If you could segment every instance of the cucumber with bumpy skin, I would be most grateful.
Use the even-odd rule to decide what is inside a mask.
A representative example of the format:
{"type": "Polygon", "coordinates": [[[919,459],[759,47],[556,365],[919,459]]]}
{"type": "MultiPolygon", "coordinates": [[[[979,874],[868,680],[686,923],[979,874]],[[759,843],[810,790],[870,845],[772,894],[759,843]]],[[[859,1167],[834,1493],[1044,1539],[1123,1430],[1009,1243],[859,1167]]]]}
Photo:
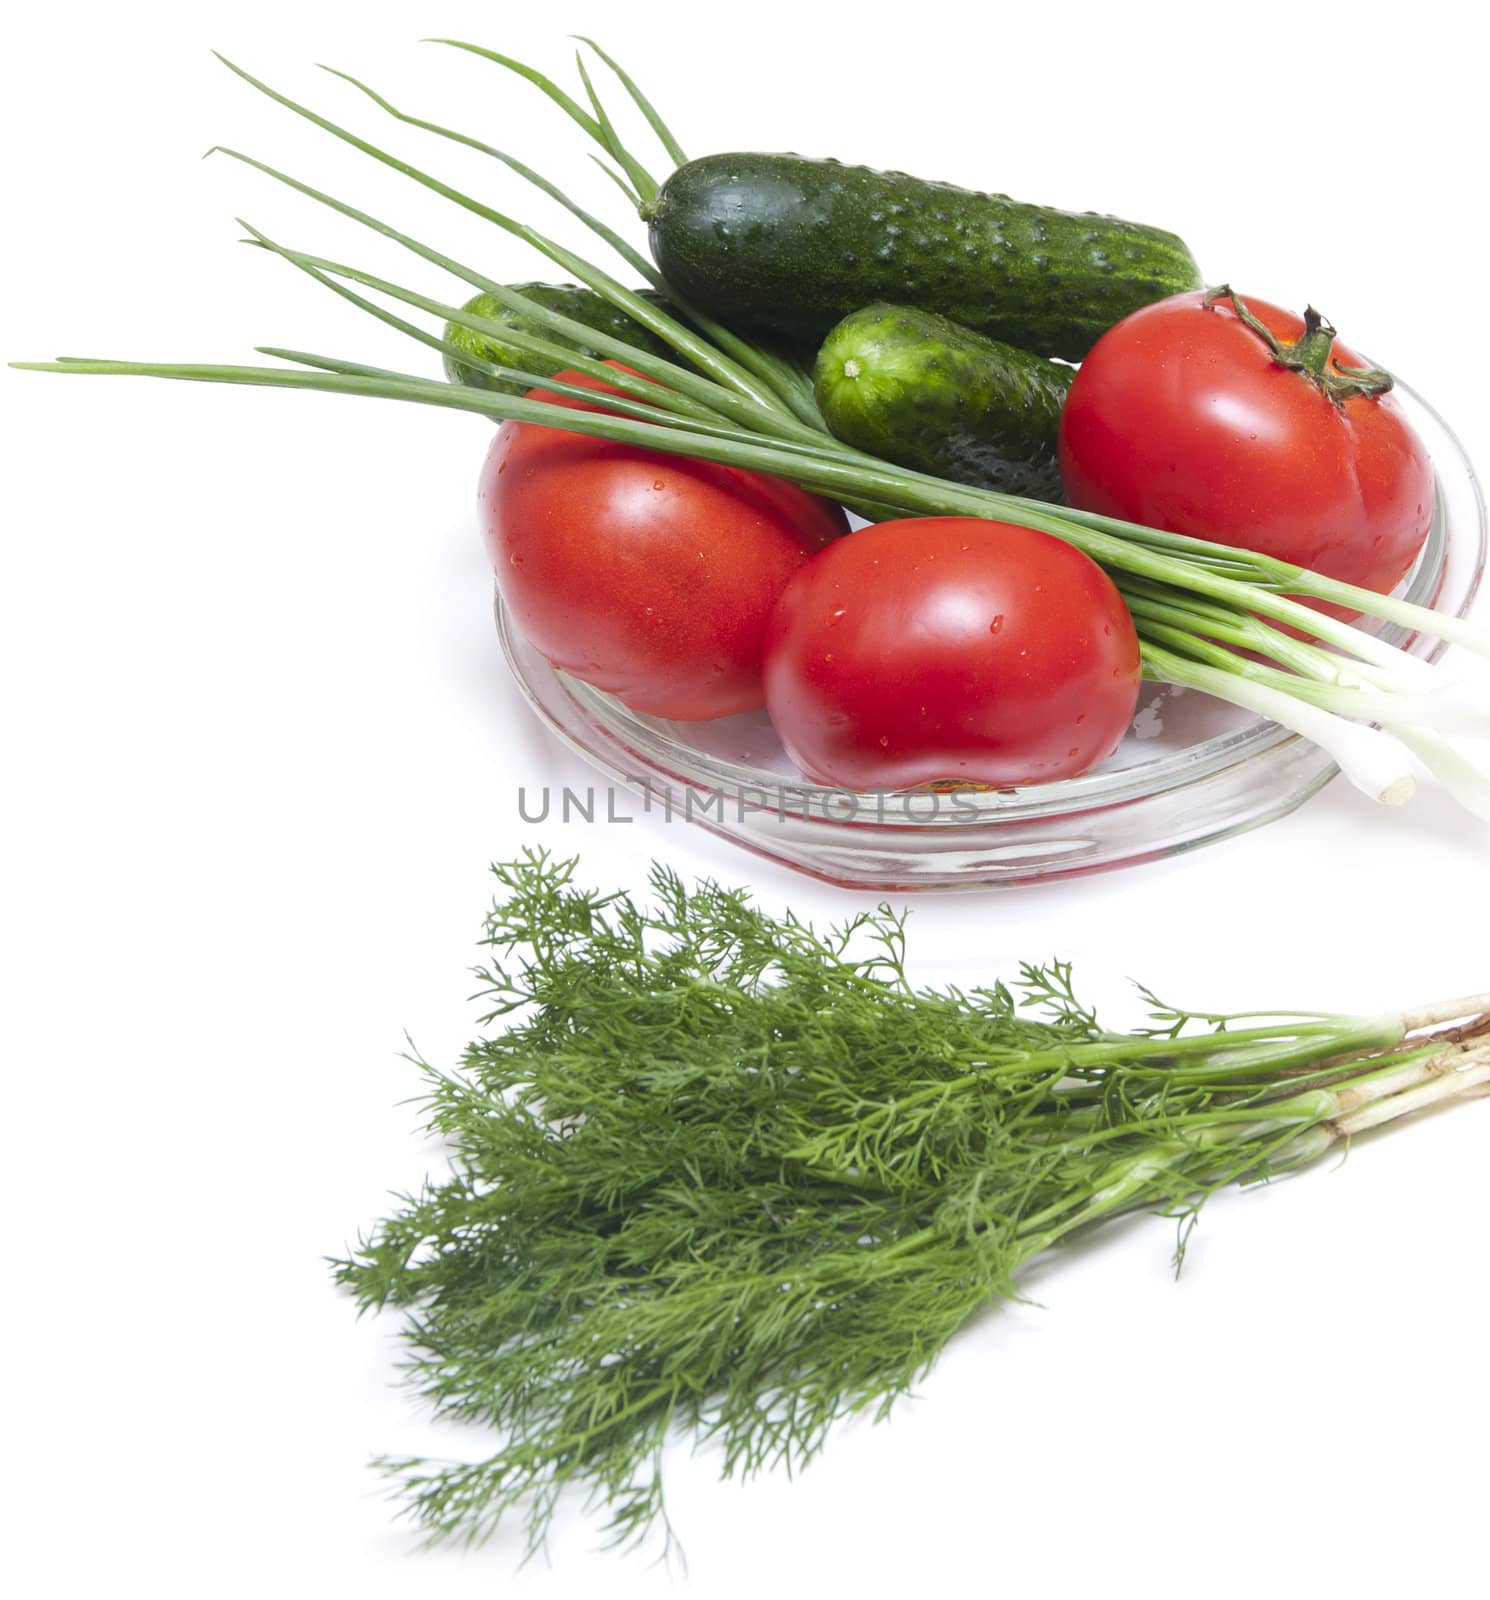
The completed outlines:
{"type": "Polygon", "coordinates": [[[938,311],[958,323],[1036,353],[1079,361],[1106,329],[1143,305],[1202,285],[1188,247],[1170,232],[1095,214],[1063,212],[895,173],[793,155],[721,154],[686,162],[641,209],[650,226],[650,249],[665,279],[682,298],[725,323],[793,342],[819,342],[844,315],[875,300],[938,311]]]}
{"type": "Polygon", "coordinates": [[[934,313],[881,304],[850,314],[831,330],[818,355],[814,374],[816,401],[832,433],[844,442],[894,463],[945,478],[1033,498],[1055,500],[1062,494],[1057,451],[1059,417],[1075,369],[978,334],[934,313]]]}
{"type": "MultiPolygon", "coordinates": [[[[516,291],[543,306],[659,357],[675,360],[673,352],[660,339],[594,291],[572,284],[527,283],[512,286],[516,291]]],[[[446,342],[489,362],[548,377],[562,370],[561,363],[503,343],[499,337],[449,322],[443,336],[446,342]]],[[[595,359],[601,354],[533,322],[531,318],[482,293],[471,298],[462,309],[477,316],[541,337],[595,359]]],[[[530,385],[498,379],[447,354],[444,359],[445,376],[453,383],[509,394],[524,394],[530,385]]],[[[662,297],[644,288],[637,293],[662,305],[662,297]]]]}

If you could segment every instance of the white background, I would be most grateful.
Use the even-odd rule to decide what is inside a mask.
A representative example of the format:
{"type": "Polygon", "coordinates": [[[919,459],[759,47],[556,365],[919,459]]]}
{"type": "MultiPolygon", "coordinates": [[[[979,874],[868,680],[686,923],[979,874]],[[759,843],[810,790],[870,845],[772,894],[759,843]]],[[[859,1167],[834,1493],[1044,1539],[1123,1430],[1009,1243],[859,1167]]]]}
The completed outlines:
{"type": "MultiPolygon", "coordinates": [[[[0,1571],[28,1596],[634,1594],[667,1588],[662,1571],[594,1551],[594,1523],[566,1515],[542,1562],[518,1573],[515,1536],[475,1552],[418,1553],[364,1465],[374,1451],[479,1451],[481,1440],[430,1426],[393,1379],[392,1321],[355,1318],[322,1262],[440,1159],[419,1137],[404,1031],[432,1061],[450,1061],[474,1024],[467,998],[490,861],[538,839],[582,856],[590,882],[638,885],[650,857],[755,885],[767,905],[832,918],[862,902],[743,856],[680,824],[521,826],[516,787],[592,781],[527,714],[498,659],[472,497],[488,427],[475,418],[339,399],[4,373],[4,660],[4,1399],[0,1571]]],[[[517,278],[542,264],[257,98],[209,59],[209,46],[539,216],[514,179],[394,128],[310,64],[326,60],[536,162],[601,204],[610,194],[553,108],[494,68],[414,40],[453,32],[567,71],[566,32],[595,31],[651,89],[691,150],[794,147],[1157,222],[1183,231],[1212,281],[1328,312],[1352,343],[1409,378],[1490,461],[1479,286],[1485,255],[1482,59],[1442,5],[893,7],[550,6],[261,4],[82,4],[12,11],[0,43],[5,199],[0,354],[240,359],[264,341],[407,360],[383,333],[286,268],[235,244],[237,214],[295,244],[396,259],[247,169],[198,155],[219,140],[281,163],[517,278]]],[[[717,1456],[672,1451],[667,1478],[695,1594],[887,1593],[953,1583],[1015,1595],[1301,1593],[1318,1582],[1364,1594],[1484,1594],[1490,1103],[1361,1144],[1346,1166],[1211,1206],[1175,1285],[1169,1223],[1140,1219],[1038,1270],[1028,1285],[1043,1307],[998,1312],[968,1330],[889,1425],[846,1427],[802,1478],[721,1484],[717,1456]]],[[[1008,975],[1018,959],[1069,954],[1104,996],[1130,974],[1198,1005],[1378,1009],[1489,986],[1490,833],[1432,793],[1389,815],[1336,784],[1290,819],[1184,858],[1056,888],[917,901],[916,968],[926,978],[1008,975]]]]}

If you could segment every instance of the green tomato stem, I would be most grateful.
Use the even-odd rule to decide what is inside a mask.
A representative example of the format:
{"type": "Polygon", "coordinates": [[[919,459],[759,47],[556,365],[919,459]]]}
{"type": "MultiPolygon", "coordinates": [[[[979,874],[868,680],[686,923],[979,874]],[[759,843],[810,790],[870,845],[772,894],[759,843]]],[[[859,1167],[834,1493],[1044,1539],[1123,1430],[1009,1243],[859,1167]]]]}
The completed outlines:
{"type": "Polygon", "coordinates": [[[1304,331],[1294,343],[1285,343],[1255,316],[1228,284],[1208,292],[1203,302],[1207,309],[1223,299],[1230,301],[1237,319],[1267,347],[1275,365],[1297,373],[1323,393],[1342,412],[1349,398],[1373,398],[1389,391],[1395,385],[1392,376],[1381,368],[1344,368],[1334,355],[1335,328],[1311,305],[1304,312],[1304,331]]]}

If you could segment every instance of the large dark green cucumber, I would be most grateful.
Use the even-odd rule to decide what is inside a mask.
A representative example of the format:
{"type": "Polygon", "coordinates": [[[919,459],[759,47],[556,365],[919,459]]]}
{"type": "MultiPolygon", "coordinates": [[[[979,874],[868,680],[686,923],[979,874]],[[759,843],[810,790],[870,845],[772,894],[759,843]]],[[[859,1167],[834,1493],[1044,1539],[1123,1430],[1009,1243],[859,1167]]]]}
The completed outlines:
{"type": "MultiPolygon", "coordinates": [[[[547,308],[659,357],[677,359],[669,346],[599,294],[578,285],[529,283],[510,286],[517,292],[547,308]]],[[[516,368],[546,377],[562,370],[562,364],[507,344],[497,337],[450,322],[443,331],[446,342],[497,365],[516,368]]],[[[601,353],[561,336],[483,293],[471,298],[462,309],[473,314],[548,340],[596,359],[601,353]]],[[[531,385],[496,378],[447,354],[443,361],[448,381],[504,393],[521,394],[531,385]]],[[[665,302],[653,291],[644,289],[636,292],[660,305],[665,302]]]]}
{"type": "Polygon", "coordinates": [[[690,161],[676,170],[644,209],[655,263],[680,297],[725,323],[790,340],[818,342],[844,315],[875,300],[939,311],[955,322],[1040,354],[1078,361],[1106,329],[1142,305],[1202,285],[1198,269],[1185,244],[1172,233],[1091,213],[1068,213],[899,174],[792,155],[721,154],[690,161]]]}
{"type": "Polygon", "coordinates": [[[945,478],[1033,498],[1056,500],[1062,492],[1056,452],[1059,418],[1075,369],[971,331],[935,313],[881,304],[850,314],[831,330],[819,353],[814,374],[817,403],[832,433],[845,442],[894,463],[945,478]]]}

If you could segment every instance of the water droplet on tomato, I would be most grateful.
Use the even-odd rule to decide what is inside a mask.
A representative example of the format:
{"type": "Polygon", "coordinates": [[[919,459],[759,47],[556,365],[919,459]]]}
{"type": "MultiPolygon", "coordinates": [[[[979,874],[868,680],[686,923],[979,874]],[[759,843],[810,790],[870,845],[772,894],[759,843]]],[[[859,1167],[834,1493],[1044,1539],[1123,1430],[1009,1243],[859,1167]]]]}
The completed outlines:
{"type": "Polygon", "coordinates": [[[652,487],[656,491],[660,491],[664,489],[665,485],[663,480],[654,480],[652,487]]]}
{"type": "Polygon", "coordinates": [[[837,607],[830,612],[827,619],[827,625],[831,625],[836,623],[842,619],[846,614],[846,609],[842,607],[837,607]]]}
{"type": "Polygon", "coordinates": [[[509,558],[510,564],[515,568],[520,567],[523,563],[523,556],[517,552],[512,552],[509,558]]]}
{"type": "Polygon", "coordinates": [[[994,617],[989,626],[990,633],[995,634],[999,633],[1003,627],[1005,619],[1003,614],[999,614],[994,617]]]}
{"type": "Polygon", "coordinates": [[[1069,757],[1074,758],[1079,755],[1079,747],[1072,747],[1068,753],[1069,757]]]}
{"type": "Polygon", "coordinates": [[[1077,716],[1075,720],[1077,725],[1083,724],[1086,719],[1086,714],[1082,713],[1077,716]]]}
{"type": "Polygon", "coordinates": [[[889,744],[889,740],[888,735],[881,735],[878,741],[879,745],[883,748],[887,748],[889,744]]]}

